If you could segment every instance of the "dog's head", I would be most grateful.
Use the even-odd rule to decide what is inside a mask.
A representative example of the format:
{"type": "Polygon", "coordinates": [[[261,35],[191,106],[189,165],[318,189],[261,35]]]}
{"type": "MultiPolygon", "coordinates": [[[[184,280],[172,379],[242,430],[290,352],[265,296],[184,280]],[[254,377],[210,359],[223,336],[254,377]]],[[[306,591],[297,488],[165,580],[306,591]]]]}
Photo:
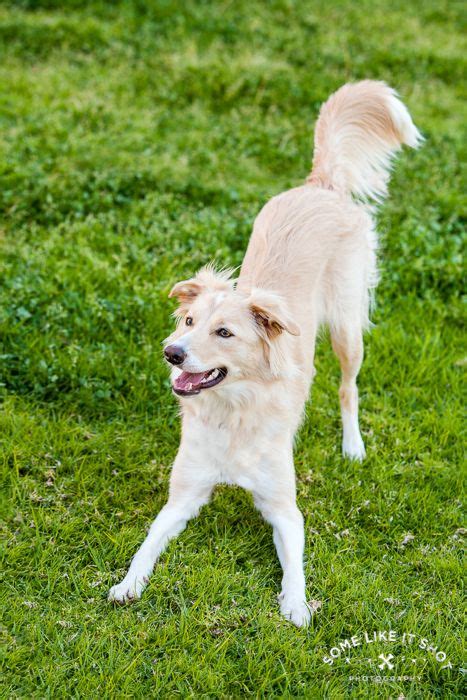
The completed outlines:
{"type": "Polygon", "coordinates": [[[280,376],[287,359],[284,336],[300,335],[300,329],[291,317],[284,300],[273,292],[254,288],[249,294],[236,290],[228,272],[216,272],[210,267],[201,270],[194,278],[177,283],[168,295],[179,300],[177,329],[165,341],[164,354],[167,361],[173,366],[172,387],[175,393],[181,396],[192,396],[221,385],[226,386],[240,380],[258,380],[280,376]]]}

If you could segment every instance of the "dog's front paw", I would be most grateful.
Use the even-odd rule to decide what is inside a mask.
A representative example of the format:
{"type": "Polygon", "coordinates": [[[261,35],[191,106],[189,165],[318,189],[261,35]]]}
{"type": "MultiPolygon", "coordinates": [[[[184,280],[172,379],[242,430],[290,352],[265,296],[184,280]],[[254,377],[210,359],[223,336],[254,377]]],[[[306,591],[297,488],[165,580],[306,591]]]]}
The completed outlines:
{"type": "Polygon", "coordinates": [[[109,592],[108,596],[108,600],[115,603],[122,604],[136,600],[140,598],[142,592],[146,586],[149,580],[147,576],[138,577],[133,575],[131,576],[127,575],[122,582],[112,587],[109,592]]]}
{"type": "Polygon", "coordinates": [[[281,612],[285,619],[291,622],[298,627],[307,627],[311,617],[311,611],[306,601],[297,598],[282,596],[280,602],[280,606],[281,612]]]}

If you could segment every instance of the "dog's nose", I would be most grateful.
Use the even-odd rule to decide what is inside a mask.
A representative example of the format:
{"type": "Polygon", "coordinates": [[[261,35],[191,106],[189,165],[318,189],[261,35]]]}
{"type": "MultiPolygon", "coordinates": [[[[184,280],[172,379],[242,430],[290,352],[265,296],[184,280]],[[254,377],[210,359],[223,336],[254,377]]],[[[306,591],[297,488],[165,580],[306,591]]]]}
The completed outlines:
{"type": "Polygon", "coordinates": [[[186,357],[186,353],[183,349],[176,345],[170,345],[164,349],[164,354],[167,361],[174,365],[181,365],[184,361],[186,357]]]}

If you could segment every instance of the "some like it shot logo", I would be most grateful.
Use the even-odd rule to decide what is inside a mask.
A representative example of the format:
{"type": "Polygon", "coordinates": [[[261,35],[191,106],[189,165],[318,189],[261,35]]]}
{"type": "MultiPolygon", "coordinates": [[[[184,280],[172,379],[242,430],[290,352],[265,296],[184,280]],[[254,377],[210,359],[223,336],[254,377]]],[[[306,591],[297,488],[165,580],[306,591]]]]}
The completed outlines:
{"type": "Polygon", "coordinates": [[[390,681],[411,681],[422,680],[421,673],[429,659],[433,660],[436,666],[442,671],[447,673],[453,669],[453,664],[444,650],[426,638],[412,632],[401,632],[394,630],[374,630],[362,632],[341,640],[327,650],[322,659],[325,664],[332,666],[350,665],[358,674],[350,676],[350,680],[382,683],[390,681]]]}

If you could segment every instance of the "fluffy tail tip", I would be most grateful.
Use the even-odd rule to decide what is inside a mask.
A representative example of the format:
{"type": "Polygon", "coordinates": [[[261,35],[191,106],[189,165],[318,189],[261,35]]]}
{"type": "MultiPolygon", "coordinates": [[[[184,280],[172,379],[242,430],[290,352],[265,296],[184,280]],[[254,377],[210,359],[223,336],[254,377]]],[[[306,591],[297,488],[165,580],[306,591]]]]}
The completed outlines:
{"type": "Polygon", "coordinates": [[[400,99],[398,94],[394,89],[387,87],[389,92],[388,99],[388,104],[394,125],[398,132],[401,143],[416,149],[421,146],[425,139],[416,127],[405,104],[400,99]]]}
{"type": "Polygon", "coordinates": [[[414,124],[408,110],[399,97],[396,91],[381,81],[365,80],[357,83],[348,83],[335,92],[321,108],[315,131],[315,147],[312,172],[307,180],[310,184],[336,190],[351,195],[365,202],[375,201],[380,202],[386,195],[392,160],[403,144],[413,148],[420,146],[424,139],[414,124]]]}

